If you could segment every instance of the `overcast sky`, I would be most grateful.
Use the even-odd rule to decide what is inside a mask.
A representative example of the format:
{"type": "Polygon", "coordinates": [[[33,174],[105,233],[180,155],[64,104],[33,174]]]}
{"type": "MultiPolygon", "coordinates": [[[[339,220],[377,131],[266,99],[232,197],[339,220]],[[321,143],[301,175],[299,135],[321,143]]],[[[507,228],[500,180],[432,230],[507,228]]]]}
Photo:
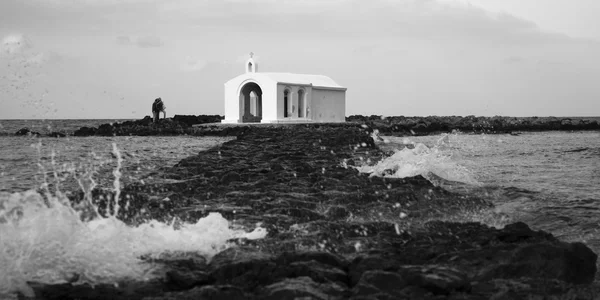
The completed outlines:
{"type": "Polygon", "coordinates": [[[242,73],[249,52],[255,52],[260,71],[325,74],[348,89],[346,114],[415,115],[600,116],[600,1],[588,0],[294,0],[0,0],[0,37],[2,41],[0,57],[0,119],[34,118],[140,118],[149,115],[154,97],[162,97],[167,107],[167,114],[223,114],[223,82],[242,73]]]}

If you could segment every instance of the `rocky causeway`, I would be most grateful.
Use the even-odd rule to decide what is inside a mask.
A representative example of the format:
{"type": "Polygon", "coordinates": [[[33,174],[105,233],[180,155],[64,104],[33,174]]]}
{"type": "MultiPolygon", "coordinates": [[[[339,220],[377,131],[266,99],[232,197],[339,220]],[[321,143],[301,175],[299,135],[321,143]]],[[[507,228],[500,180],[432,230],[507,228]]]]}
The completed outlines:
{"type": "MultiPolygon", "coordinates": [[[[493,117],[459,116],[444,116],[410,117],[400,116],[386,117],[375,115],[369,116],[353,115],[345,118],[347,123],[368,125],[371,130],[377,130],[383,135],[402,136],[426,135],[431,134],[457,131],[465,133],[510,134],[517,135],[522,132],[559,130],[564,131],[600,130],[600,118],[572,117],[511,117],[497,116],[493,117]]],[[[53,137],[65,137],[70,135],[81,136],[97,136],[130,135],[146,136],[153,135],[236,135],[238,126],[223,126],[219,124],[223,117],[218,115],[176,115],[172,118],[162,119],[158,124],[154,124],[150,115],[142,119],[118,123],[104,124],[98,127],[82,127],[74,132],[39,132],[24,128],[17,131],[14,135],[27,135],[53,137]],[[205,123],[205,127],[192,126],[205,123]]]]}
{"type": "MultiPolygon", "coordinates": [[[[390,155],[377,147],[372,134],[375,129],[385,132],[409,132],[416,128],[387,126],[376,119],[367,119],[345,124],[295,124],[280,126],[190,126],[199,123],[213,123],[214,119],[201,122],[189,116],[187,122],[181,117],[153,124],[146,119],[126,124],[112,124],[93,129],[80,129],[75,135],[181,134],[237,136],[234,140],[184,159],[161,174],[153,174],[167,180],[157,184],[129,184],[122,189],[121,196],[129,199],[129,209],[120,213],[119,218],[133,225],[150,219],[192,222],[213,212],[221,213],[234,226],[251,230],[258,224],[268,232],[265,238],[253,240],[243,239],[230,240],[230,247],[209,258],[196,253],[164,253],[158,258],[139,258],[164,267],[164,277],[148,282],[124,279],[116,284],[95,285],[30,283],[39,299],[393,299],[594,299],[600,297],[600,289],[595,282],[597,255],[584,244],[563,242],[543,231],[534,231],[524,223],[513,223],[498,229],[476,222],[464,222],[466,214],[493,214],[493,204],[481,198],[449,192],[420,176],[405,178],[372,177],[358,171],[355,167],[376,162],[390,155]]],[[[80,206],[84,195],[72,195],[72,202],[80,206]]],[[[113,196],[110,192],[95,191],[95,195],[104,194],[106,200],[113,196]]],[[[100,214],[107,210],[105,202],[100,204],[100,214]]]]}

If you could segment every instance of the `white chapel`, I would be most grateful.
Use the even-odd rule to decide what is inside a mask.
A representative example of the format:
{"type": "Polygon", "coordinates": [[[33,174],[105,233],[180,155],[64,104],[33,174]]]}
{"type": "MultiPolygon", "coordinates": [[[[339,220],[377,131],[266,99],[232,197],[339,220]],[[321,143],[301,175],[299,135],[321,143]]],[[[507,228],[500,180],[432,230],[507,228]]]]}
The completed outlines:
{"type": "Polygon", "coordinates": [[[245,73],[225,82],[225,118],[221,123],[278,123],[345,122],[345,99],[346,89],[327,76],[286,73],[258,73],[258,67],[251,54],[245,65],[245,73]]]}

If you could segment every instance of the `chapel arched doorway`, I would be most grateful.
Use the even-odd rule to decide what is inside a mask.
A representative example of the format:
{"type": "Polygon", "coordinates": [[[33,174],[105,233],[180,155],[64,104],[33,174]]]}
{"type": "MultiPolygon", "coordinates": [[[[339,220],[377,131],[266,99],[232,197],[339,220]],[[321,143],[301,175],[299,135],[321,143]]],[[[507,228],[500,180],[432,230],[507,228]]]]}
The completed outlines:
{"type": "Polygon", "coordinates": [[[243,123],[260,122],[262,119],[262,90],[258,84],[253,82],[248,82],[240,89],[240,93],[239,97],[240,101],[240,119],[243,123]]]}

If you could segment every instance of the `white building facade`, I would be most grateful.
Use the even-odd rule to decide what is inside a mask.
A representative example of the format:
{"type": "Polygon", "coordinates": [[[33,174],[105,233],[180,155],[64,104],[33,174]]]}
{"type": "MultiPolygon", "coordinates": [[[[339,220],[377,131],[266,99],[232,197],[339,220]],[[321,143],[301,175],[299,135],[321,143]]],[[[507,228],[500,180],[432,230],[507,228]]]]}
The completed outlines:
{"type": "Polygon", "coordinates": [[[284,123],[345,122],[345,102],[346,89],[327,76],[285,73],[259,73],[256,62],[251,56],[245,64],[245,73],[225,82],[225,118],[221,123],[284,123]]]}

